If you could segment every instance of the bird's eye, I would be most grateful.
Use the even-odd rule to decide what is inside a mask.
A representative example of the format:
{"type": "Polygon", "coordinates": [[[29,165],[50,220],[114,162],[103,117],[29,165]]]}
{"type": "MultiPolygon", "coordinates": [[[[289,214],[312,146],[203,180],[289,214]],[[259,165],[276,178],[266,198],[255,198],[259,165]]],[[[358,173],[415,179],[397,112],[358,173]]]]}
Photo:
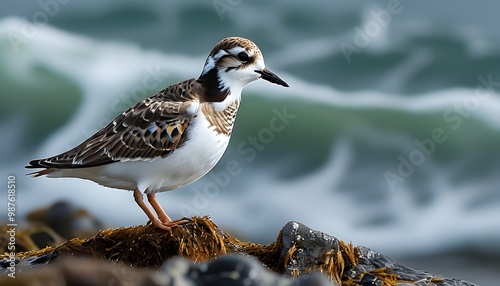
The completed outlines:
{"type": "Polygon", "coordinates": [[[240,61],[242,62],[246,62],[250,59],[249,58],[248,54],[244,52],[240,52],[237,56],[240,61]]]}

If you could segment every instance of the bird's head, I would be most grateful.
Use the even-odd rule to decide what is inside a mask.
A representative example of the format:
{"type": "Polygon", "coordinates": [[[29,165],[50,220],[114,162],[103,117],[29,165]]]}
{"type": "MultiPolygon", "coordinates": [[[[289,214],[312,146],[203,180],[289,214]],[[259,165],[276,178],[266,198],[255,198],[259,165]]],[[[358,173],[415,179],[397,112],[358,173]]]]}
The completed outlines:
{"type": "Polygon", "coordinates": [[[287,83],[265,67],[264,60],[260,50],[253,42],[247,39],[239,37],[228,37],[218,42],[209,55],[205,63],[202,73],[198,79],[206,88],[213,89],[217,89],[221,92],[230,92],[233,90],[240,90],[247,84],[260,78],[276,84],[288,87],[287,83]]]}

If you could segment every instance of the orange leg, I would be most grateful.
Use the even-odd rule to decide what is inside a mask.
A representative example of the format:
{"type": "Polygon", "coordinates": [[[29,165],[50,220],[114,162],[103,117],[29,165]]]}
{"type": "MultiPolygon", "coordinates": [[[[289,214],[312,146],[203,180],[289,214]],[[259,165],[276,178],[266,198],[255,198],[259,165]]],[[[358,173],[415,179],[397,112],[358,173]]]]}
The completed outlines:
{"type": "Polygon", "coordinates": [[[171,231],[171,229],[186,223],[191,220],[183,218],[176,220],[171,220],[165,212],[157,201],[154,193],[147,194],[147,198],[156,213],[156,217],[153,213],[148,207],[144,201],[142,193],[136,188],[134,191],[134,198],[137,203],[145,213],[148,217],[153,225],[159,228],[164,230],[171,231]]]}
{"type": "Polygon", "coordinates": [[[157,213],[158,217],[163,224],[164,225],[173,228],[180,225],[184,224],[190,221],[189,219],[183,218],[175,220],[171,220],[167,214],[165,212],[159,203],[157,202],[155,193],[149,193],[151,194],[147,194],[147,197],[149,202],[155,211],[157,213]]]}
{"type": "Polygon", "coordinates": [[[165,230],[170,232],[172,228],[167,225],[164,225],[153,213],[144,202],[142,193],[136,188],[134,191],[134,198],[136,202],[148,217],[152,224],[158,228],[165,230]]]}
{"type": "Polygon", "coordinates": [[[151,194],[147,194],[147,198],[150,204],[153,208],[157,214],[158,217],[163,224],[167,224],[167,225],[172,221],[169,217],[165,212],[161,206],[157,201],[155,195],[157,194],[153,193],[149,193],[151,194]]]}

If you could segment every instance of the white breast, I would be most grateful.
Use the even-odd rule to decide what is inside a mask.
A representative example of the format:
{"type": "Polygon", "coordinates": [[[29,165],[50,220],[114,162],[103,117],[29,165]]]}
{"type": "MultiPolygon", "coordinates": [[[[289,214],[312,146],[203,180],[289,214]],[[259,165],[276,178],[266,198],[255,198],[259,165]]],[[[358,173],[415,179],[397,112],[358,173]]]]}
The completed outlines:
{"type": "Polygon", "coordinates": [[[210,171],[217,163],[221,158],[227,148],[230,138],[229,136],[215,132],[213,127],[209,128],[209,124],[202,112],[199,112],[198,116],[192,120],[188,128],[188,134],[189,138],[182,147],[176,150],[165,159],[159,159],[152,162],[157,168],[157,171],[152,172],[151,176],[146,176],[147,178],[138,183],[147,192],[158,192],[172,190],[190,183],[200,178],[210,171]]]}
{"type": "Polygon", "coordinates": [[[139,161],[119,162],[96,167],[68,169],[61,169],[49,174],[48,177],[74,177],[91,180],[101,185],[118,189],[133,190],[137,188],[144,193],[154,193],[172,190],[188,184],[200,178],[210,171],[220,159],[228,146],[230,136],[215,131],[215,126],[211,126],[200,108],[196,116],[191,121],[186,131],[188,138],[184,143],[165,158],[159,158],[149,161],[139,161]]]}

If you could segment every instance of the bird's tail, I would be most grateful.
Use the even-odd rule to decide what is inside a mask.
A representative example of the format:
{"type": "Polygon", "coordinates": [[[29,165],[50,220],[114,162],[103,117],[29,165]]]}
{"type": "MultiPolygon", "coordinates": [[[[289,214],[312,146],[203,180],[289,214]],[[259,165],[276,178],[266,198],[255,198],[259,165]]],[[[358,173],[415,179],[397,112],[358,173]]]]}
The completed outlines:
{"type": "Polygon", "coordinates": [[[41,170],[26,174],[27,175],[33,177],[37,177],[49,174],[55,171],[55,169],[53,168],[49,168],[45,166],[40,165],[40,160],[33,160],[28,163],[30,164],[24,167],[29,169],[36,168],[43,168],[43,170],[41,170]]]}
{"type": "Polygon", "coordinates": [[[37,177],[49,174],[55,171],[55,170],[51,168],[46,168],[48,169],[45,169],[38,171],[26,174],[27,176],[36,177],[37,177]]]}

